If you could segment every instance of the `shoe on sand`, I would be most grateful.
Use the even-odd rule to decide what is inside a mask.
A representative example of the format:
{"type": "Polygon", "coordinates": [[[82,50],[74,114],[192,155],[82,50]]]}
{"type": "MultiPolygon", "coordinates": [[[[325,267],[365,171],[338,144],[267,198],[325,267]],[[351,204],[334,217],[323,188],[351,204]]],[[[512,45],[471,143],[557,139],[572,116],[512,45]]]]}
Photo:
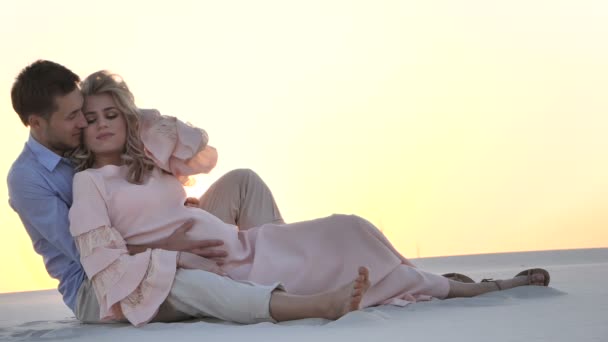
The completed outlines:
{"type": "Polygon", "coordinates": [[[528,278],[528,283],[532,282],[531,281],[531,278],[533,274],[543,274],[544,276],[544,286],[548,286],[550,281],[550,274],[545,269],[539,268],[531,268],[533,269],[528,269],[521,272],[516,275],[516,277],[519,276],[527,276],[528,278]]]}
{"type": "Polygon", "coordinates": [[[446,273],[448,274],[443,274],[443,276],[451,280],[460,282],[465,283],[475,283],[475,281],[471,278],[463,274],[457,273],[446,273]]]}
{"type": "MultiPolygon", "coordinates": [[[[550,274],[545,269],[539,268],[531,268],[533,269],[528,269],[521,272],[516,275],[515,277],[522,276],[527,276],[528,284],[529,286],[530,284],[532,275],[537,274],[543,274],[544,276],[544,281],[543,286],[548,286],[548,285],[550,281],[550,274]]],[[[482,279],[481,282],[491,282],[495,283],[499,290],[503,290],[499,282],[501,280],[495,280],[490,278],[488,279],[482,279]]]]}
{"type": "Polygon", "coordinates": [[[499,282],[501,280],[495,280],[491,278],[486,278],[488,279],[482,279],[481,282],[483,283],[490,282],[494,283],[497,287],[499,291],[502,291],[503,289],[499,282]]]}

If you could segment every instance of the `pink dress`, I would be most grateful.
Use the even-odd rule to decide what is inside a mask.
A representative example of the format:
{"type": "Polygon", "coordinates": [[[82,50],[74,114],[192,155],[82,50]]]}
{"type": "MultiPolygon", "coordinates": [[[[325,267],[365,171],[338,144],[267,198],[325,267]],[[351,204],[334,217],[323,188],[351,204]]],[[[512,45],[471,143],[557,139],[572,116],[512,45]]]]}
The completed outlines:
{"type": "Polygon", "coordinates": [[[105,319],[128,319],[133,325],[141,325],[151,320],[170,291],[176,270],[176,252],[154,249],[132,256],[127,253],[126,244],[150,244],[167,237],[188,219],[195,218],[195,225],[188,233],[194,239],[220,239],[224,241],[228,256],[223,267],[232,279],[252,281],[266,286],[280,281],[289,293],[306,295],[327,291],[350,283],[355,277],[359,266],[367,266],[370,270],[371,287],[363,298],[362,307],[383,304],[405,305],[414,301],[446,297],[449,290],[448,280],[443,277],[419,270],[396,251],[380,231],[367,221],[357,216],[337,215],[314,220],[284,225],[270,224],[241,231],[235,226],[225,223],[204,210],[183,206],[186,196],[182,183],[187,180],[187,175],[208,171],[215,166],[217,155],[214,148],[207,146],[207,135],[201,130],[184,124],[174,118],[160,116],[156,111],[142,113],[142,137],[148,153],[160,167],[172,174],[156,169],[142,186],[126,182],[126,167],[110,165],[97,169],[88,169],[75,175],[73,189],[74,202],[70,212],[70,228],[81,254],[81,262],[93,286],[100,305],[100,318],[105,319]]]}

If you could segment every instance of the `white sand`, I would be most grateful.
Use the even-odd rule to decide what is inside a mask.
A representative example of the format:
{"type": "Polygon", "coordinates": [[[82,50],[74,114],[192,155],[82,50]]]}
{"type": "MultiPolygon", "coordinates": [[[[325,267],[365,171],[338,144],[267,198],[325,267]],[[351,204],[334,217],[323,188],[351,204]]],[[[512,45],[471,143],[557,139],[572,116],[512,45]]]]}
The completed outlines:
{"type": "Polygon", "coordinates": [[[274,340],[318,342],[323,341],[542,341],[608,341],[608,249],[577,250],[481,255],[419,259],[413,261],[422,268],[434,272],[460,271],[478,279],[485,277],[509,277],[526,268],[537,266],[546,268],[552,275],[550,288],[523,287],[467,299],[455,299],[418,303],[402,308],[386,306],[355,312],[333,322],[320,319],[312,319],[273,324],[267,323],[245,326],[209,320],[167,324],[157,323],[138,328],[123,324],[85,325],[77,322],[56,291],[42,291],[0,295],[0,340],[20,340],[127,341],[267,341],[274,340]]]}

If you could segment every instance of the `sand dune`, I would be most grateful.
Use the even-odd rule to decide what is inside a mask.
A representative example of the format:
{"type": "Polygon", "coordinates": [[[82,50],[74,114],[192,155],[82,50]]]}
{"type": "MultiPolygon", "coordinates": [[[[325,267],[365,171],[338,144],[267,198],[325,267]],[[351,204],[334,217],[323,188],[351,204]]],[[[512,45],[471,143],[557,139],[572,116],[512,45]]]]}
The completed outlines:
{"type": "Polygon", "coordinates": [[[526,268],[537,266],[544,267],[551,272],[552,280],[549,288],[523,287],[467,299],[455,299],[417,303],[403,308],[384,306],[351,313],[337,321],[310,319],[273,324],[267,323],[243,326],[210,319],[168,324],[156,323],[140,328],[115,324],[86,325],[78,323],[54,290],[0,295],[0,340],[19,341],[34,340],[115,341],[201,341],[286,340],[290,342],[303,341],[491,341],[608,341],[608,249],[574,250],[494,254],[417,259],[413,261],[421,268],[435,272],[460,271],[478,280],[484,277],[501,278],[511,276],[526,268]]]}

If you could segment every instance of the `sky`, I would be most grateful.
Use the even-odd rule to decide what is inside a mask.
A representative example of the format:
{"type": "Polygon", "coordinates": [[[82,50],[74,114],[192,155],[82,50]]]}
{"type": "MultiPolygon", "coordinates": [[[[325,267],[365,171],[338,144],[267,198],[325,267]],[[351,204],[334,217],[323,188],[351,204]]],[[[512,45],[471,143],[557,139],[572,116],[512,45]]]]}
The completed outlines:
{"type": "MultiPolygon", "coordinates": [[[[221,156],[213,173],[199,177],[197,186],[187,191],[195,197],[221,175],[235,168],[250,168],[259,174],[271,189],[286,221],[295,222],[340,213],[361,215],[377,225],[406,257],[418,257],[539,250],[608,247],[608,12],[607,1],[488,1],[484,0],[374,1],[241,1],[100,2],[24,0],[0,3],[0,109],[4,122],[0,127],[0,178],[4,179],[30,133],[10,106],[10,89],[18,71],[39,58],[61,63],[83,77],[105,68],[124,76],[141,108],[154,108],[205,129],[221,156]]],[[[5,180],[0,183],[0,293],[55,288],[57,282],[49,277],[19,219],[9,205],[5,180]]]]}

